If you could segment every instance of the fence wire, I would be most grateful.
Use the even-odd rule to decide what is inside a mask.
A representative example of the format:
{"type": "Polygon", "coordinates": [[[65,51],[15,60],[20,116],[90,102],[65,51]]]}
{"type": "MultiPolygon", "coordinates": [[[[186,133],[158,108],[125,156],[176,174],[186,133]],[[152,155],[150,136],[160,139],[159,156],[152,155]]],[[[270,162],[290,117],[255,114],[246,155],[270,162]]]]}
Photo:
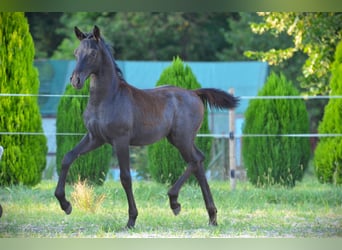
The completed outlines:
{"type": "MultiPolygon", "coordinates": [[[[237,96],[242,100],[263,99],[301,99],[305,100],[318,99],[342,99],[342,95],[326,95],[310,96],[304,95],[302,96],[237,96]]],[[[12,97],[10,96],[17,97],[53,97],[57,98],[62,97],[76,97],[85,98],[89,97],[89,95],[85,95],[55,94],[37,94],[11,93],[0,93],[0,97],[12,97]]]]}
{"type": "Polygon", "coordinates": [[[55,98],[64,97],[81,97],[79,98],[89,97],[89,95],[72,95],[68,94],[63,95],[59,94],[19,94],[21,93],[17,94],[5,93],[0,93],[0,97],[57,97],[55,98]]]}
{"type": "MultiPolygon", "coordinates": [[[[342,134],[335,133],[327,134],[315,134],[309,133],[311,134],[232,134],[197,134],[197,137],[204,137],[221,138],[230,139],[234,138],[255,137],[341,137],[342,135],[342,134]]],[[[55,133],[33,132],[0,132],[0,135],[21,135],[38,136],[42,135],[49,136],[82,136],[86,134],[87,133],[67,133],[69,132],[61,133],[55,133]]]]}
{"type": "MultiPolygon", "coordinates": [[[[342,134],[337,133],[315,134],[311,133],[309,134],[197,134],[198,137],[202,137],[225,138],[230,139],[234,138],[255,137],[318,137],[316,138],[325,137],[341,137],[342,134]]],[[[305,100],[318,99],[342,99],[342,95],[326,96],[302,96],[239,96],[240,100],[266,99],[301,99],[305,100]]],[[[50,94],[30,94],[0,93],[0,97],[48,97],[57,98],[61,97],[80,98],[86,98],[90,95],[72,95],[50,94]]],[[[85,133],[71,133],[67,132],[63,133],[55,133],[33,132],[28,132],[24,131],[18,132],[8,132],[0,131],[0,135],[21,135],[36,136],[40,135],[51,136],[78,136],[85,135],[85,133]]]]}

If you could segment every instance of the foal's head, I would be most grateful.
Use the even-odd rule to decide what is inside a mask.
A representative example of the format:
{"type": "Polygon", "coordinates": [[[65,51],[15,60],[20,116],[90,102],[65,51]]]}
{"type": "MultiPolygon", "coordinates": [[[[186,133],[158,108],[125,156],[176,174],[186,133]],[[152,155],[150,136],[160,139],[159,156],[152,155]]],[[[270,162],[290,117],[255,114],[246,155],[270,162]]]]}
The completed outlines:
{"type": "Polygon", "coordinates": [[[72,84],[74,88],[81,89],[83,86],[86,79],[92,74],[96,75],[99,71],[100,67],[108,67],[112,66],[108,64],[104,64],[103,57],[108,52],[105,46],[106,46],[102,38],[101,39],[100,29],[96,26],[95,26],[92,33],[84,33],[76,27],[74,29],[76,37],[81,41],[80,45],[74,52],[76,59],[76,66],[70,79],[72,84]]]}

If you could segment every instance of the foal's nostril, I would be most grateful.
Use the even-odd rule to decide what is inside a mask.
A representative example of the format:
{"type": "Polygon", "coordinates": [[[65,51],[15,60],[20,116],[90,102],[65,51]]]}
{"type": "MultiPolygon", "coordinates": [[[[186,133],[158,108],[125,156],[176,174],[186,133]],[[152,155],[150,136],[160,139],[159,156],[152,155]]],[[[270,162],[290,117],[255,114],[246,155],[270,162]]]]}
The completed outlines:
{"type": "Polygon", "coordinates": [[[74,74],[70,77],[70,81],[72,85],[76,88],[80,88],[82,85],[80,77],[75,74],[74,74]]]}

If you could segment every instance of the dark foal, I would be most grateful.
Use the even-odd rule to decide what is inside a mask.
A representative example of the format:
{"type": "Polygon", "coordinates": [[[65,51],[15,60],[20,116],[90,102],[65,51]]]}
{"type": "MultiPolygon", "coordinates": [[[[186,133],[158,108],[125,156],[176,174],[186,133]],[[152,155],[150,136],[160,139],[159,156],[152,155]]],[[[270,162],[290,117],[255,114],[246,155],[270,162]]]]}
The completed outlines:
{"type": "Polygon", "coordinates": [[[168,86],[147,90],[140,90],[126,83],[108,47],[101,36],[99,29],[96,25],[91,33],[83,33],[75,26],[75,34],[80,41],[80,45],[75,52],[77,63],[71,78],[71,84],[77,89],[81,89],[86,79],[90,76],[90,96],[88,104],[83,116],[88,132],[74,148],[64,156],[62,167],[55,193],[63,210],[69,215],[72,210],[71,204],[65,199],[65,181],[70,165],[78,157],[108,142],[115,149],[120,167],[120,179],[127,196],[129,217],[127,227],[130,228],[134,227],[138,213],[133,195],[130,171],[129,152],[129,145],[141,146],[151,144],[165,137],[177,148],[188,166],[185,172],[171,188],[168,193],[171,208],[176,216],[180,212],[181,206],[177,200],[180,189],[190,175],[194,174],[200,185],[211,225],[217,225],[217,212],[208,183],[206,179],[203,164],[204,156],[200,150],[195,146],[194,141],[197,132],[201,125],[204,113],[204,105],[208,104],[215,108],[235,108],[238,103],[238,99],[221,90],[211,89],[186,90],[178,87],[168,86]]]}

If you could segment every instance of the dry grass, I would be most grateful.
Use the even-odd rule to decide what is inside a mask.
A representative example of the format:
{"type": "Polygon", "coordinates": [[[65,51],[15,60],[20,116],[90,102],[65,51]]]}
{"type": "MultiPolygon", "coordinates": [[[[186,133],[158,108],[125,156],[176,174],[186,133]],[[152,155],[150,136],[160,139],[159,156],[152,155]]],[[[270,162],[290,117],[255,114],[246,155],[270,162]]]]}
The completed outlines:
{"type": "Polygon", "coordinates": [[[99,194],[95,194],[94,188],[87,183],[87,180],[81,181],[80,179],[78,182],[73,185],[73,191],[71,194],[72,201],[75,207],[79,208],[80,210],[95,213],[101,206],[101,205],[105,199],[105,195],[103,194],[97,195],[99,194]]]}

